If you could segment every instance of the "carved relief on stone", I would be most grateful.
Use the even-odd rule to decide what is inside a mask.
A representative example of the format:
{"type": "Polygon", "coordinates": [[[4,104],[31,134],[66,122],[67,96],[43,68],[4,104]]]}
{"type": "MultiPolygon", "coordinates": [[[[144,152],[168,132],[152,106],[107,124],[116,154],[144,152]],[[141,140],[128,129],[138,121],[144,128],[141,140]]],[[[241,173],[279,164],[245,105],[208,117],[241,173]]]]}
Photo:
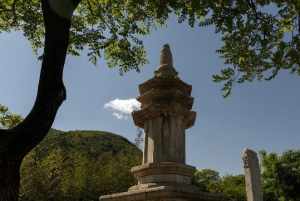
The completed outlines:
{"type": "Polygon", "coordinates": [[[249,168],[249,159],[247,155],[245,154],[243,154],[242,158],[244,166],[244,168],[249,168]]]}

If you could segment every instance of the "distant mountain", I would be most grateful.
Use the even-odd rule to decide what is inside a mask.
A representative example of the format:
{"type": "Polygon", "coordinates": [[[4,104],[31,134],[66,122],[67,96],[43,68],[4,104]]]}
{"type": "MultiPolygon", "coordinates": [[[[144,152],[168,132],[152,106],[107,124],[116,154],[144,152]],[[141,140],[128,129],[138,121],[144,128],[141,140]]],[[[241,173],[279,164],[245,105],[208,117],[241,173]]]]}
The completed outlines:
{"type": "Polygon", "coordinates": [[[97,200],[100,195],[116,192],[126,191],[135,181],[129,170],[131,167],[140,163],[142,154],[140,150],[133,144],[126,139],[113,133],[98,131],[73,131],[65,132],[52,129],[44,140],[31,152],[27,155],[22,164],[21,175],[21,201],[63,201],[67,200],[78,201],[88,201],[97,200]]]}

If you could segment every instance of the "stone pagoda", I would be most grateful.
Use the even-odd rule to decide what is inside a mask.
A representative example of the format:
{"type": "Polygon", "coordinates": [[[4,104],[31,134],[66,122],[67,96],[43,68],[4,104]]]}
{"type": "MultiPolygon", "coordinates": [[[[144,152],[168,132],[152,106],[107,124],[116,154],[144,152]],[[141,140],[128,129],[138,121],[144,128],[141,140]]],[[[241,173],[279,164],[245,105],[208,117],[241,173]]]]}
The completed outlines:
{"type": "Polygon", "coordinates": [[[135,125],[144,129],[145,133],[144,147],[142,164],[131,169],[138,182],[137,185],[130,187],[128,191],[99,197],[101,201],[188,201],[192,200],[203,201],[218,201],[222,200],[222,196],[215,194],[200,192],[197,187],[191,184],[191,179],[196,168],[185,163],[185,130],[193,126],[196,116],[196,112],[192,111],[193,99],[191,95],[192,86],[187,84],[180,79],[173,65],[173,60],[169,45],[164,45],[161,51],[160,60],[160,65],[154,73],[154,77],[139,86],[140,95],[137,99],[141,104],[141,110],[133,112],[133,118],[135,125]]]}

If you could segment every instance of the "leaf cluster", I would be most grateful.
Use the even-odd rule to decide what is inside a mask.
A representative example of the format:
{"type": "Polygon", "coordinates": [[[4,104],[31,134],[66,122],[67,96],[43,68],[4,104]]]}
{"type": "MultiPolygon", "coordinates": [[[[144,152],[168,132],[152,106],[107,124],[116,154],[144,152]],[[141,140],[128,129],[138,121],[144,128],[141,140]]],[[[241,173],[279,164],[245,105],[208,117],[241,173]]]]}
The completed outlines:
{"type": "MultiPolygon", "coordinates": [[[[271,80],[282,70],[287,70],[300,76],[300,4],[298,0],[219,0],[215,1],[207,0],[170,0],[166,1],[150,0],[146,1],[136,0],[86,0],[81,2],[73,17],[70,42],[68,53],[79,56],[82,50],[86,50],[89,60],[96,65],[98,58],[104,57],[109,67],[118,67],[121,74],[132,69],[139,71],[141,66],[147,63],[146,54],[142,39],[153,30],[166,24],[169,17],[175,15],[180,23],[186,22],[191,27],[197,26],[204,27],[211,25],[215,27],[215,32],[221,35],[223,45],[216,51],[224,61],[224,66],[219,74],[213,76],[213,81],[224,83],[223,96],[227,97],[235,83],[251,82],[255,80],[271,80]]],[[[0,4],[0,31],[18,30],[23,32],[26,38],[28,38],[36,53],[42,47],[44,35],[42,16],[39,0],[2,0],[0,4]]]]}
{"type": "Polygon", "coordinates": [[[277,0],[271,1],[261,0],[259,1],[249,0],[247,1],[220,1],[220,5],[213,8],[212,14],[210,20],[215,26],[216,32],[222,35],[223,46],[217,52],[224,60],[225,68],[217,75],[213,76],[214,82],[224,82],[223,92],[224,98],[229,95],[234,84],[237,83],[251,82],[255,80],[273,80],[281,70],[287,70],[291,72],[300,75],[300,23],[300,5],[299,1],[283,1],[277,0]]]}
{"type": "Polygon", "coordinates": [[[5,106],[0,104],[0,128],[10,128],[15,126],[22,121],[22,117],[21,116],[10,112],[8,108],[8,107],[5,106]]]}

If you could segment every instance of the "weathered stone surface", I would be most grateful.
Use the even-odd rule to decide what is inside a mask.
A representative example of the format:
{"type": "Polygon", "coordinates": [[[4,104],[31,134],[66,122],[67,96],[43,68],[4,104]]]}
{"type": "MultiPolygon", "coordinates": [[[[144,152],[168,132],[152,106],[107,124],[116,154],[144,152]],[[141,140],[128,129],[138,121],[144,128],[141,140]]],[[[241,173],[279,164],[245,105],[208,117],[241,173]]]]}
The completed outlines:
{"type": "Polygon", "coordinates": [[[154,118],[156,119],[149,120],[144,124],[144,128],[146,136],[145,137],[146,140],[145,145],[144,159],[143,163],[156,163],[165,161],[172,162],[185,163],[185,137],[184,120],[183,116],[170,116],[163,117],[165,116],[154,118]]]}
{"type": "Polygon", "coordinates": [[[161,52],[160,61],[160,65],[153,78],[140,85],[141,96],[137,98],[141,103],[141,110],[133,112],[133,118],[136,125],[143,128],[145,131],[145,142],[143,160],[143,164],[148,163],[170,162],[185,163],[185,130],[193,125],[197,114],[191,110],[193,103],[193,99],[191,96],[191,86],[180,80],[176,71],[173,66],[173,61],[172,54],[168,45],[165,45],[161,52]]]}
{"type": "Polygon", "coordinates": [[[138,180],[138,184],[129,188],[128,192],[114,194],[100,197],[100,201],[197,201],[219,201],[223,199],[221,195],[199,192],[198,187],[191,185],[191,179],[195,171],[194,167],[185,164],[185,130],[194,124],[196,116],[195,112],[191,111],[193,103],[193,97],[191,97],[191,91],[192,87],[179,79],[178,74],[174,68],[172,54],[168,45],[165,45],[161,52],[159,69],[155,71],[155,77],[138,86],[141,96],[137,98],[141,105],[141,110],[133,112],[133,119],[135,124],[144,129],[145,133],[144,148],[142,165],[133,167],[131,171],[138,180]]]}
{"type": "Polygon", "coordinates": [[[214,193],[215,194],[209,193],[201,192],[197,190],[194,186],[188,185],[176,185],[171,186],[166,184],[165,186],[161,186],[148,188],[140,190],[126,192],[103,196],[99,200],[112,201],[178,201],[223,201],[224,197],[220,194],[214,193]]]}
{"type": "Polygon", "coordinates": [[[161,51],[160,58],[160,65],[158,70],[156,71],[155,72],[155,77],[160,78],[176,78],[178,73],[176,71],[173,66],[173,59],[172,54],[170,50],[170,48],[168,44],[165,44],[162,49],[161,51]]]}
{"type": "Polygon", "coordinates": [[[138,181],[138,185],[142,184],[153,183],[159,184],[170,183],[187,184],[191,184],[191,178],[195,172],[195,168],[192,166],[187,165],[174,162],[162,162],[158,163],[147,163],[139,166],[133,167],[131,171],[132,171],[138,181]]]}
{"type": "Polygon", "coordinates": [[[245,177],[246,187],[247,201],[263,201],[263,197],[261,185],[261,177],[259,163],[258,157],[256,152],[250,149],[245,149],[243,152],[242,157],[244,164],[245,177]]]}

